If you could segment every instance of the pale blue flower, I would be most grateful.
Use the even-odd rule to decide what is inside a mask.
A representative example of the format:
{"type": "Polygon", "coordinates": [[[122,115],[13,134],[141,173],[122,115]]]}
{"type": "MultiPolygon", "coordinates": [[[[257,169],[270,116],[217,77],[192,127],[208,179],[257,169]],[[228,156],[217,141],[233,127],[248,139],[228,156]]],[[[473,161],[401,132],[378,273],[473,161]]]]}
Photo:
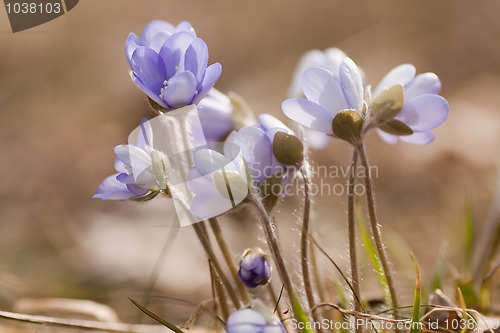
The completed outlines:
{"type": "Polygon", "coordinates": [[[188,174],[188,186],[192,193],[192,198],[189,204],[191,213],[199,218],[204,219],[214,217],[222,214],[234,208],[239,204],[247,197],[248,191],[247,175],[244,161],[238,151],[238,147],[230,147],[225,144],[226,152],[220,152],[213,149],[204,148],[197,151],[193,154],[194,163],[188,174]]]}
{"type": "Polygon", "coordinates": [[[237,131],[233,131],[222,145],[198,150],[193,154],[194,164],[188,175],[188,184],[193,196],[190,205],[191,212],[200,218],[207,218],[217,216],[234,208],[244,200],[248,193],[248,175],[255,185],[259,186],[268,178],[278,172],[285,173],[284,179],[288,179],[286,172],[287,166],[279,162],[273,154],[273,140],[276,133],[281,132],[292,134],[294,133],[280,121],[272,116],[264,114],[259,116],[259,124],[251,126],[246,126],[237,131]]]}
{"type": "Polygon", "coordinates": [[[231,314],[226,323],[227,329],[227,333],[287,333],[279,319],[268,309],[263,307],[260,303],[250,308],[243,308],[231,314]]]}
{"type": "Polygon", "coordinates": [[[256,125],[243,127],[237,131],[233,131],[228,137],[226,142],[237,145],[241,149],[241,153],[252,175],[252,179],[256,185],[259,185],[277,172],[282,172],[286,170],[287,166],[279,162],[276,158],[273,152],[273,143],[274,137],[277,132],[283,132],[289,134],[294,134],[289,128],[276,118],[267,114],[261,114],[258,118],[259,123],[256,125]]]}
{"type": "Polygon", "coordinates": [[[310,68],[305,71],[302,76],[302,81],[303,91],[306,99],[297,98],[293,98],[286,100],[282,103],[282,109],[286,116],[304,126],[333,136],[332,123],[335,116],[340,112],[346,110],[352,110],[362,113],[364,106],[364,91],[362,75],[355,63],[349,58],[344,58],[339,67],[338,72],[333,73],[323,68],[317,67],[310,68]]]}
{"type": "Polygon", "coordinates": [[[123,200],[140,198],[152,194],[157,194],[161,192],[168,192],[168,183],[169,170],[167,157],[161,152],[153,148],[153,136],[150,124],[145,120],[143,120],[136,144],[119,145],[114,148],[116,156],[115,168],[118,173],[108,177],[101,183],[96,194],[92,197],[104,200],[123,200]]]}
{"type": "Polygon", "coordinates": [[[166,40],[175,33],[180,32],[187,32],[197,36],[194,29],[189,22],[181,22],[177,27],[167,22],[160,20],[153,20],[145,26],[142,33],[139,38],[135,33],[130,33],[126,41],[126,56],[130,63],[130,61],[135,50],[139,47],[144,46],[152,49],[156,52],[159,53],[166,40]]]}
{"type": "Polygon", "coordinates": [[[398,138],[405,142],[415,144],[426,144],[434,140],[435,137],[432,130],[441,125],[447,118],[449,111],[449,105],[445,98],[438,95],[441,88],[441,83],[437,75],[433,73],[425,73],[415,76],[416,70],[414,66],[410,64],[403,64],[393,69],[386,75],[375,89],[372,97],[375,98],[385,89],[398,84],[402,85],[404,89],[404,105],[402,110],[395,118],[410,127],[414,133],[410,135],[398,136],[390,134],[378,129],[380,136],[387,142],[393,144],[397,142],[398,138]]]}
{"type": "Polygon", "coordinates": [[[154,21],[146,26],[140,38],[133,34],[129,35],[126,44],[126,55],[132,70],[131,77],[136,86],[155,102],[164,108],[170,109],[198,103],[203,99],[218,79],[222,69],[220,63],[215,63],[207,67],[208,63],[208,48],[204,41],[196,36],[190,24],[185,21],[176,27],[161,21],[154,21]]]}
{"type": "MultiPolygon", "coordinates": [[[[338,73],[339,71],[341,62],[347,55],[341,49],[335,48],[329,48],[323,51],[319,50],[311,50],[305,53],[300,59],[294,71],[289,89],[288,90],[288,98],[298,98],[303,97],[302,82],[302,74],[308,69],[314,67],[320,67],[325,69],[332,73],[338,73]]],[[[326,147],[330,141],[330,137],[321,132],[308,128],[304,128],[304,135],[311,148],[316,149],[322,149],[326,147]]],[[[363,79],[364,79],[364,72],[359,68],[363,79]]]]}

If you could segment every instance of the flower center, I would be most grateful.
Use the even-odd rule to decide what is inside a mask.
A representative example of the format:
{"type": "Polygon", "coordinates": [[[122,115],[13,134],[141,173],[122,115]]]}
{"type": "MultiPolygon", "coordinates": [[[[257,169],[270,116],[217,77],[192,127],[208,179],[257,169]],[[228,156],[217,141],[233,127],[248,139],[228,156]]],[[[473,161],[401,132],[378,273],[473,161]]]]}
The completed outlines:
{"type": "Polygon", "coordinates": [[[168,84],[168,80],[164,80],[163,82],[163,86],[160,90],[159,98],[160,97],[162,99],[164,99],[164,92],[168,84]]]}
{"type": "Polygon", "coordinates": [[[167,184],[169,176],[169,171],[168,162],[167,158],[163,152],[156,150],[151,151],[152,167],[152,173],[157,183],[160,190],[165,190],[168,184],[167,184]]]}

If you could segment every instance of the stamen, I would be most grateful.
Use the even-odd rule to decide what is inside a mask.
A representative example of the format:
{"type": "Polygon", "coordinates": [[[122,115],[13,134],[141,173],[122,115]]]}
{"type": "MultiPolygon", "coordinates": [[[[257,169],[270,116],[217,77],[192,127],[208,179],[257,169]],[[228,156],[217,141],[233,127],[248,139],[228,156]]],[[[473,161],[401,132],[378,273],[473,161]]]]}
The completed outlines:
{"type": "Polygon", "coordinates": [[[168,85],[168,80],[164,80],[163,82],[163,86],[164,87],[160,88],[160,92],[159,96],[162,100],[163,98],[163,94],[165,89],[168,85]]]}

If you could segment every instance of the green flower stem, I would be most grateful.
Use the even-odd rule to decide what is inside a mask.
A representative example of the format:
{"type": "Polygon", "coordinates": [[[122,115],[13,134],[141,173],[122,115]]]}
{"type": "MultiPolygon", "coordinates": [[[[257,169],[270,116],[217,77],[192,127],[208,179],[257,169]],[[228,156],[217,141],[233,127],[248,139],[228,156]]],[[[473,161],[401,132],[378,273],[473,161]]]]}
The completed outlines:
{"type": "MultiPolygon", "coordinates": [[[[205,228],[202,224],[203,222],[193,224],[193,227],[207,255],[213,266],[216,273],[220,279],[222,284],[225,288],[235,308],[241,308],[241,303],[230,283],[223,271],[219,262],[213,250],[205,228]]],[[[219,301],[225,301],[224,299],[219,301]]]]}
{"type": "Polygon", "coordinates": [[[247,290],[240,280],[237,271],[237,267],[234,261],[228,246],[227,242],[226,242],[218,221],[216,218],[210,218],[209,223],[216,240],[222,253],[229,268],[231,274],[235,282],[242,300],[243,300],[243,303],[248,304],[250,301],[249,295],[247,290]]]}
{"type": "Polygon", "coordinates": [[[299,317],[294,304],[299,301],[294,291],[293,286],[284,261],[276,232],[276,226],[273,220],[267,212],[256,188],[252,185],[249,186],[251,198],[261,217],[262,226],[277,269],[284,286],[284,288],[292,304],[292,313],[295,319],[299,317]]]}
{"type": "MultiPolygon", "coordinates": [[[[351,282],[354,295],[353,294],[354,309],[357,313],[361,312],[361,305],[360,301],[361,299],[359,281],[359,277],[357,259],[356,234],[354,207],[355,192],[354,194],[356,168],[358,160],[358,152],[354,150],[351,166],[350,174],[348,182],[348,234],[349,252],[351,271],[351,282]]],[[[362,327],[357,325],[356,326],[356,333],[362,333],[362,327]]]]}
{"type": "Polygon", "coordinates": [[[387,281],[391,298],[393,313],[394,318],[398,318],[398,311],[399,307],[395,287],[393,278],[390,270],[388,258],[382,239],[381,232],[376,213],[375,201],[372,182],[370,174],[369,163],[368,163],[364,147],[362,143],[359,143],[356,148],[360,158],[362,165],[364,169],[366,193],[370,223],[374,240],[387,281]]]}
{"type": "MultiPolygon", "coordinates": [[[[310,220],[311,200],[310,195],[311,179],[309,173],[309,166],[306,161],[300,171],[303,179],[304,187],[304,206],[301,237],[301,266],[306,297],[311,310],[315,305],[314,296],[309,268],[309,257],[308,252],[309,248],[310,220]]],[[[312,312],[312,318],[314,322],[320,322],[317,312],[312,312]]],[[[319,333],[322,332],[321,326],[318,330],[319,333]]]]}

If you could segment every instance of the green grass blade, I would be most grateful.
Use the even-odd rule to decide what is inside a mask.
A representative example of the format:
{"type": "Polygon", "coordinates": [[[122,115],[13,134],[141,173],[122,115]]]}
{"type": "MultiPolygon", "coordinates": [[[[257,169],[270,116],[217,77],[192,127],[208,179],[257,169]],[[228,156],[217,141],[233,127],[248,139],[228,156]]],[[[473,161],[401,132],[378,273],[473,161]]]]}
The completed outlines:
{"type": "Polygon", "coordinates": [[[147,309],[133,300],[134,299],[129,298],[130,301],[144,313],[168,328],[172,331],[178,333],[183,333],[183,331],[173,324],[164,319],[152,312],[147,309]]]}
{"type": "Polygon", "coordinates": [[[338,298],[338,302],[339,306],[344,307],[342,308],[347,308],[348,304],[348,300],[345,294],[344,289],[338,282],[335,282],[335,290],[338,298]]]}
{"type": "MultiPolygon", "coordinates": [[[[476,291],[474,287],[474,284],[472,279],[468,279],[466,280],[458,281],[457,286],[457,287],[460,291],[460,297],[463,298],[465,304],[469,307],[477,307],[479,304],[479,296],[476,291]]],[[[460,301],[460,299],[457,300],[460,301]]]]}
{"type": "Polygon", "coordinates": [[[413,254],[411,254],[412,260],[414,264],[416,273],[414,297],[412,316],[411,323],[411,329],[410,333],[420,333],[421,329],[420,328],[420,315],[421,293],[421,278],[419,266],[417,261],[413,254]]]}
{"type": "Polygon", "coordinates": [[[464,209],[465,245],[464,252],[466,264],[468,269],[471,270],[473,265],[473,258],[472,254],[474,253],[475,249],[475,224],[473,202],[468,194],[467,197],[464,209]]]}
{"type": "Polygon", "coordinates": [[[378,255],[376,247],[368,230],[364,219],[361,206],[358,200],[356,203],[356,219],[361,236],[366,252],[371,263],[375,271],[381,288],[384,294],[384,297],[386,304],[391,304],[391,297],[388,282],[385,274],[383,268],[382,264],[378,255]]]}
{"type": "Polygon", "coordinates": [[[315,333],[315,331],[311,328],[312,326],[309,321],[308,315],[307,314],[304,310],[297,297],[293,297],[292,302],[292,306],[294,310],[296,317],[295,319],[300,323],[300,327],[303,327],[302,332],[305,333],[315,333]]]}
{"type": "Polygon", "coordinates": [[[443,242],[440,247],[436,260],[433,271],[431,281],[431,290],[442,289],[442,277],[443,273],[442,268],[444,260],[445,255],[448,247],[448,242],[443,242]]]}

